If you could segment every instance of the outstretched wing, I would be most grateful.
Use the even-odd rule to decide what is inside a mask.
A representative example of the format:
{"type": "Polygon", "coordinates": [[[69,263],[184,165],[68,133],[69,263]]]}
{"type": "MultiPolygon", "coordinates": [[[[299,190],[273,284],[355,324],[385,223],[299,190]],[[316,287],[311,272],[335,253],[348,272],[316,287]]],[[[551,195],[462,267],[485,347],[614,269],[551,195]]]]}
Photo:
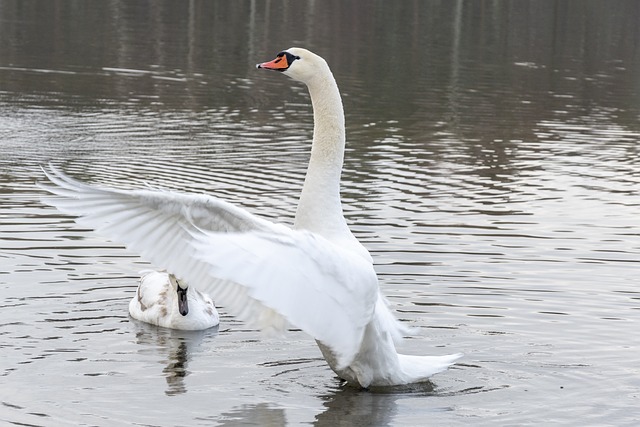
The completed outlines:
{"type": "Polygon", "coordinates": [[[263,328],[290,322],[333,350],[340,368],[350,363],[360,346],[365,327],[372,318],[378,296],[377,279],[371,263],[355,253],[339,247],[325,239],[309,232],[293,230],[257,217],[242,209],[211,196],[181,194],[151,190],[121,190],[91,186],[72,179],[52,167],[46,175],[55,186],[38,184],[58,197],[43,199],[68,214],[79,216],[77,221],[122,244],[198,288],[209,292],[233,313],[263,328]]]}
{"type": "MultiPolygon", "coordinates": [[[[281,233],[212,233],[194,229],[192,235],[193,258],[203,263],[204,271],[197,273],[199,277],[205,274],[229,281],[222,284],[216,282],[210,287],[215,295],[220,295],[239,309],[242,314],[245,295],[281,315],[291,323],[332,349],[340,369],[349,364],[360,348],[365,328],[374,315],[378,293],[377,277],[372,265],[356,253],[341,248],[321,237],[306,231],[287,230],[281,233]],[[241,285],[235,289],[229,282],[241,285]]],[[[191,274],[184,265],[169,266],[185,276],[191,274]]]]}
{"type": "Polygon", "coordinates": [[[245,210],[215,197],[199,194],[184,194],[159,190],[121,190],[88,185],[66,175],[50,164],[48,170],[43,169],[46,176],[55,186],[39,183],[39,187],[51,193],[62,197],[56,198],[43,198],[44,202],[53,205],[63,212],[72,215],[85,217],[87,221],[93,222],[94,227],[110,224],[126,224],[135,232],[135,227],[146,225],[147,229],[171,220],[171,232],[184,235],[184,226],[191,223],[204,230],[220,232],[259,230],[263,231],[280,226],[251,214],[245,210]]]}

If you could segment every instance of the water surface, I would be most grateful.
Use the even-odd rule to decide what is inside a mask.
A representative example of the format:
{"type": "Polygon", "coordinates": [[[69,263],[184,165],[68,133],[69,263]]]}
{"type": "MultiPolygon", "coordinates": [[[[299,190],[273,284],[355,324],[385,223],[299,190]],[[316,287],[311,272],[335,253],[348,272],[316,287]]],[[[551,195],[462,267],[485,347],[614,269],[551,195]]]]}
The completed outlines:
{"type": "Polygon", "coordinates": [[[636,425],[640,420],[639,326],[640,194],[640,7],[633,1],[482,2],[444,1],[361,4],[357,2],[143,2],[105,1],[88,7],[81,1],[4,1],[0,3],[0,336],[0,421],[16,425],[338,425],[636,425]],[[412,354],[466,353],[459,364],[425,384],[390,390],[359,391],[343,386],[326,365],[313,341],[298,330],[268,340],[232,317],[219,300],[221,327],[198,333],[167,331],[130,320],[126,308],[137,287],[138,272],[150,264],[42,203],[35,182],[44,178],[39,166],[52,162],[81,180],[124,188],[150,185],[180,191],[215,194],[274,221],[291,224],[306,167],[313,122],[306,89],[280,75],[257,72],[253,65],[292,45],[306,46],[328,59],[344,96],[348,141],[342,191],[348,223],[373,256],[382,286],[398,317],[422,333],[406,340],[399,350],[412,354]]]}

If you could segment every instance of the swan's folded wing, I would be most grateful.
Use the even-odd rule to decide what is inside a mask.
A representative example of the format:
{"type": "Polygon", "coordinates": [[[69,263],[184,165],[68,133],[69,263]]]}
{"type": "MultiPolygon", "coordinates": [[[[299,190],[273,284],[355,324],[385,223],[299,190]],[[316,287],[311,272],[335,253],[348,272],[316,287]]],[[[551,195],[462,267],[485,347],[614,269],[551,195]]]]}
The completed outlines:
{"type": "MultiPolygon", "coordinates": [[[[277,312],[293,325],[303,330],[332,350],[340,369],[349,364],[359,350],[366,325],[370,322],[374,314],[378,293],[377,277],[372,265],[358,254],[341,248],[321,237],[305,231],[288,230],[278,233],[251,232],[247,233],[214,233],[193,229],[193,257],[207,264],[207,274],[230,281],[223,285],[215,284],[208,288],[216,295],[229,295],[238,313],[246,303],[245,296],[277,312]]],[[[188,278],[190,274],[201,275],[193,270],[185,270],[178,273],[188,278]]],[[[185,267],[175,265],[176,272],[185,267]]]]}

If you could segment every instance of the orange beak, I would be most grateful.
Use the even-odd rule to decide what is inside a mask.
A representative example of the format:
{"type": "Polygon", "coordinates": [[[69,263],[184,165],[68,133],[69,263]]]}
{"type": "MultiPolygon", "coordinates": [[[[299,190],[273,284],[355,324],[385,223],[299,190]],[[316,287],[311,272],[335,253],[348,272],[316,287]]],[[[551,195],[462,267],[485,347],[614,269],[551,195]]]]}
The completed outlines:
{"type": "Polygon", "coordinates": [[[287,56],[288,55],[280,54],[273,60],[268,62],[257,64],[257,68],[261,68],[270,70],[283,71],[289,68],[290,64],[288,63],[287,56]]]}

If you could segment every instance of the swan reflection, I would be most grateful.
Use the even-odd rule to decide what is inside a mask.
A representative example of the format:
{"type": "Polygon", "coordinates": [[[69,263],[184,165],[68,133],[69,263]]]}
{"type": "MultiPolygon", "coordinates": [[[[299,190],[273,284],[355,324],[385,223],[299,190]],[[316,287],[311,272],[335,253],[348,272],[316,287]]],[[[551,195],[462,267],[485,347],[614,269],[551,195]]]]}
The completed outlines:
{"type": "Polygon", "coordinates": [[[151,350],[162,355],[161,363],[166,364],[162,370],[167,384],[165,394],[171,396],[186,393],[187,389],[184,380],[189,375],[188,364],[194,354],[200,352],[200,347],[205,338],[216,336],[218,332],[218,326],[202,331],[186,331],[163,328],[137,321],[132,321],[136,329],[136,343],[142,346],[138,352],[146,353],[151,350]]]}
{"type": "MultiPolygon", "coordinates": [[[[320,397],[323,402],[324,411],[316,415],[312,423],[315,427],[358,426],[390,426],[394,424],[399,411],[399,402],[404,398],[426,397],[434,394],[434,385],[430,382],[425,382],[408,386],[364,390],[342,385],[335,389],[335,391],[320,397]]],[[[242,426],[249,425],[272,426],[280,426],[295,423],[296,419],[287,421],[285,408],[278,407],[277,404],[263,402],[256,404],[244,404],[229,411],[216,416],[214,420],[224,426],[242,426]]],[[[440,408],[440,410],[447,410],[450,408],[440,408]]]]}
{"type": "Polygon", "coordinates": [[[258,404],[250,404],[244,405],[225,413],[221,414],[220,418],[223,418],[218,425],[223,426],[245,426],[250,425],[266,427],[278,427],[287,425],[285,413],[285,410],[266,403],[260,403],[258,404]]]}
{"type": "Polygon", "coordinates": [[[381,426],[392,425],[398,411],[398,401],[407,396],[426,395],[433,393],[434,387],[431,382],[423,382],[401,387],[385,388],[373,388],[369,390],[361,390],[346,386],[341,387],[333,393],[323,398],[326,410],[316,415],[314,425],[318,427],[326,427],[340,425],[362,425],[381,426]]]}

